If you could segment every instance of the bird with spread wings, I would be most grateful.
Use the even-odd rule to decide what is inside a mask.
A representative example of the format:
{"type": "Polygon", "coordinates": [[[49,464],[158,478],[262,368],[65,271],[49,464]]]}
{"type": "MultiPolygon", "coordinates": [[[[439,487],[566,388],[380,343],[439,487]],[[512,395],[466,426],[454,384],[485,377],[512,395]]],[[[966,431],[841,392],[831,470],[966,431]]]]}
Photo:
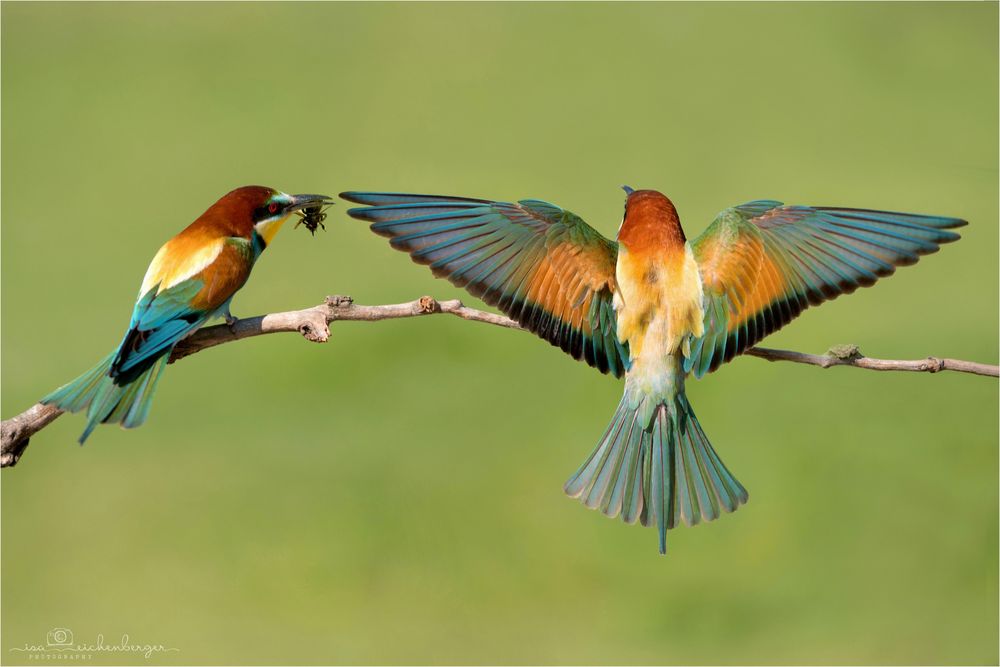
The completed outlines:
{"type": "Polygon", "coordinates": [[[748,499],[747,492],[716,455],[684,393],[686,376],[704,377],[789,322],[806,308],[868,286],[960,237],[951,230],[967,223],[957,218],[835,207],[787,206],[778,201],[758,200],[724,210],[698,239],[687,240],[672,202],[660,192],[627,188],[625,212],[616,243],[607,239],[573,213],[540,200],[522,200],[515,203],[458,197],[350,191],[340,197],[364,206],[347,211],[438,276],[468,290],[574,358],[625,380],[624,396],[594,451],[565,485],[566,493],[609,516],[658,527],[660,553],[666,553],[666,532],[681,522],[691,525],[734,511],[748,499]]]}

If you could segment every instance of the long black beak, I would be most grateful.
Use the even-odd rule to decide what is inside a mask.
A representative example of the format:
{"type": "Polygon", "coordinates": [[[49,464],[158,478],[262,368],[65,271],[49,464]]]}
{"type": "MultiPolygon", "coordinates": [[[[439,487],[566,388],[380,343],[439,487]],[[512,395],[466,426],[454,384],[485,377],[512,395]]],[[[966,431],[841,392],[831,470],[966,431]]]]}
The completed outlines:
{"type": "Polygon", "coordinates": [[[285,213],[297,212],[307,208],[330,206],[334,204],[335,200],[327,195],[307,194],[301,194],[297,195],[291,195],[292,202],[285,207],[285,213]]]}

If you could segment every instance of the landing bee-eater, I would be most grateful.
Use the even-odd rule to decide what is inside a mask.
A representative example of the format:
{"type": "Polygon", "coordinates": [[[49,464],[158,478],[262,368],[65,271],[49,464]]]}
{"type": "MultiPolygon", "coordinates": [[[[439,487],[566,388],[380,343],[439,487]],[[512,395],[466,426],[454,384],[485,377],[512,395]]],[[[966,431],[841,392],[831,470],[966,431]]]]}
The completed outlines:
{"type": "Polygon", "coordinates": [[[601,371],[626,378],[623,397],[596,449],[564,486],[567,494],[611,517],[658,527],[660,553],[666,553],[666,533],[681,521],[690,526],[733,511],[748,500],[748,494],[715,453],[684,393],[686,376],[703,377],[793,319],[806,308],[866,286],[960,237],[950,230],[967,223],[957,218],[832,207],[786,206],[776,201],[754,201],[724,210],[701,236],[689,243],[672,202],[658,191],[626,188],[627,200],[616,243],[608,240],[573,213],[537,199],[508,203],[481,199],[388,193],[346,192],[340,197],[368,207],[348,210],[350,216],[372,223],[370,228],[439,276],[479,297],[552,344],[601,371]]]}
{"type": "Polygon", "coordinates": [[[309,207],[324,206],[332,202],[325,195],[289,195],[267,187],[244,186],[226,194],[190,225],[164,244],[154,256],[145,274],[126,334],[118,347],[91,370],[43,398],[42,402],[70,412],[87,410],[87,425],[79,440],[82,445],[98,423],[120,423],[125,429],[139,426],[146,420],[157,383],[175,345],[213,318],[221,316],[231,325],[236,321],[228,311],[233,296],[246,282],[256,261],[291,215],[309,207]]]}

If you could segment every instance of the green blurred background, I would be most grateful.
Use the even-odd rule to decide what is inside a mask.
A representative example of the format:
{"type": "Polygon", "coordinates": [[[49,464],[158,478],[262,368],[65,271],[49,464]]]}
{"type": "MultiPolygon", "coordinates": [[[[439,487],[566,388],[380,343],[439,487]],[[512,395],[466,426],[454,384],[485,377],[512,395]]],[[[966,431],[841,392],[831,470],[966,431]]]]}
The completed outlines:
{"type": "MultiPolygon", "coordinates": [[[[709,525],[672,531],[668,557],[657,556],[655,532],[604,518],[563,497],[561,485],[591,450],[616,405],[622,386],[526,334],[438,317],[367,324],[339,323],[325,346],[284,334],[223,346],[170,367],[147,425],[135,432],[101,427],[84,449],[75,445],[84,419],[66,416],[38,435],[19,466],[2,473],[3,662],[31,662],[10,648],[42,642],[51,627],[70,628],[78,640],[121,636],[181,649],[148,663],[998,663],[998,384],[980,377],[829,370],[741,358],[688,391],[718,451],[751,493],[750,505],[709,525]]],[[[234,186],[258,182],[291,192],[390,189],[511,199],[537,197],[565,205],[610,237],[620,222],[624,183],[668,192],[693,237],[724,207],[755,198],[957,215],[971,220],[962,241],[879,285],[809,312],[766,343],[814,353],[850,341],[874,357],[915,358],[930,354],[996,363],[998,339],[998,4],[4,4],[2,8],[2,415],[11,416],[96,362],[119,341],[145,267],[158,246],[234,186]]],[[[233,305],[237,316],[305,307],[338,293],[368,304],[464,295],[389,247],[337,207],[314,240],[303,229],[283,231],[233,305]]],[[[101,654],[93,662],[137,660],[101,654]]]]}

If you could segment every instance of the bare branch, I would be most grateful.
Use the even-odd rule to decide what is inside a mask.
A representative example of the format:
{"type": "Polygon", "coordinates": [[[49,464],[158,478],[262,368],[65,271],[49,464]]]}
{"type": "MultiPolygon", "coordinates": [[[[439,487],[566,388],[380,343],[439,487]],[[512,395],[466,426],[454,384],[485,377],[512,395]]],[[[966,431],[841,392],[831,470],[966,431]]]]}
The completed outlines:
{"type": "Polygon", "coordinates": [[[299,332],[308,340],[315,342],[326,342],[329,337],[329,323],[336,321],[376,321],[390,319],[407,318],[440,313],[448,313],[469,320],[478,321],[514,329],[521,329],[520,325],[505,316],[465,307],[459,300],[437,301],[428,295],[408,303],[371,306],[356,305],[349,296],[328,296],[323,304],[309,309],[272,314],[239,320],[231,329],[227,324],[203,328],[176,346],[171,357],[172,362],[204,349],[224,343],[260,335],[282,332],[299,332]]]}
{"type": "Polygon", "coordinates": [[[831,348],[825,355],[819,355],[790,351],[755,347],[743,353],[772,361],[788,361],[818,366],[824,368],[836,366],[849,366],[871,370],[888,371],[928,372],[933,373],[948,370],[985,376],[1000,377],[1000,367],[976,362],[946,358],[931,357],[915,360],[897,360],[879,359],[863,356],[857,346],[847,345],[831,348]]]}
{"type": "MultiPolygon", "coordinates": [[[[271,314],[238,320],[231,326],[224,324],[202,328],[175,346],[170,358],[171,363],[202,350],[225,343],[267,334],[283,332],[297,332],[311,342],[326,342],[330,335],[329,324],[336,321],[374,321],[415,317],[444,313],[464,319],[512,329],[526,330],[516,322],[502,315],[466,307],[458,300],[438,301],[428,296],[407,303],[371,306],[356,305],[349,296],[329,296],[322,304],[308,309],[271,314]]],[[[743,353],[771,361],[789,361],[822,367],[845,366],[884,371],[936,372],[948,370],[992,377],[1000,377],[1000,367],[968,361],[930,357],[919,360],[888,360],[865,357],[855,345],[835,346],[823,355],[755,347],[743,353]]],[[[23,413],[0,423],[0,467],[13,466],[18,462],[33,435],[59,417],[64,412],[52,406],[36,404],[23,413]]]]}
{"type": "Polygon", "coordinates": [[[0,467],[8,467],[16,464],[29,444],[31,436],[59,417],[64,412],[54,406],[37,403],[21,414],[0,423],[0,440],[2,444],[0,450],[0,467]]]}

